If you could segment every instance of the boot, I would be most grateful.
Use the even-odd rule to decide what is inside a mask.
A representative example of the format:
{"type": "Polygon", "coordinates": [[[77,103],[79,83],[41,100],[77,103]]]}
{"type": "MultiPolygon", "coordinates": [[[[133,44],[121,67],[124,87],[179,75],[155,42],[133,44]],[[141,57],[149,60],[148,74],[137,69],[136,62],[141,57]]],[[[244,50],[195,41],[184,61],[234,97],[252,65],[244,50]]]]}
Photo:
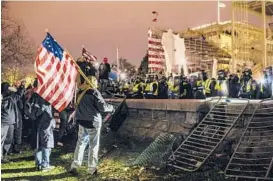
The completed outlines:
{"type": "Polygon", "coordinates": [[[18,144],[14,145],[13,153],[17,154],[21,154],[22,153],[20,149],[20,145],[16,145],[18,144]]]}

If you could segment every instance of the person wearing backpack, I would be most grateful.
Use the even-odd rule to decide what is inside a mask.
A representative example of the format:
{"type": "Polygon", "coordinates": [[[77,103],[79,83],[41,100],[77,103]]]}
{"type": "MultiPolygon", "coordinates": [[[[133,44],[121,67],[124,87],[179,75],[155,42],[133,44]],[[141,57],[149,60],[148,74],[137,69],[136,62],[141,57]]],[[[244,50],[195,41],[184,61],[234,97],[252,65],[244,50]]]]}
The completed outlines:
{"type": "MultiPolygon", "coordinates": [[[[35,155],[35,160],[36,170],[46,172],[54,169],[54,166],[51,166],[50,161],[50,157],[52,148],[54,148],[54,136],[53,131],[56,126],[56,122],[52,114],[52,106],[45,100],[41,96],[34,92],[31,97],[29,101],[25,104],[24,112],[29,118],[32,122],[32,135],[31,146],[34,151],[35,155]]],[[[34,88],[36,89],[38,84],[36,79],[34,83],[34,88]]]]}
{"type": "Polygon", "coordinates": [[[83,82],[78,86],[80,90],[77,97],[77,103],[75,117],[76,120],[79,125],[78,138],[74,154],[74,157],[69,173],[76,175],[78,174],[78,169],[82,164],[85,148],[89,143],[88,164],[88,174],[97,174],[98,156],[100,142],[100,138],[102,123],[102,117],[101,112],[108,112],[113,113],[115,108],[111,105],[106,103],[97,89],[97,81],[95,77],[88,77],[88,78],[92,84],[92,86],[89,85],[87,81],[83,82]]]}
{"type": "Polygon", "coordinates": [[[109,75],[111,71],[111,68],[109,62],[108,64],[108,59],[105,57],[99,67],[99,75],[100,87],[100,91],[102,94],[105,93],[106,89],[109,79],[109,75]]]}

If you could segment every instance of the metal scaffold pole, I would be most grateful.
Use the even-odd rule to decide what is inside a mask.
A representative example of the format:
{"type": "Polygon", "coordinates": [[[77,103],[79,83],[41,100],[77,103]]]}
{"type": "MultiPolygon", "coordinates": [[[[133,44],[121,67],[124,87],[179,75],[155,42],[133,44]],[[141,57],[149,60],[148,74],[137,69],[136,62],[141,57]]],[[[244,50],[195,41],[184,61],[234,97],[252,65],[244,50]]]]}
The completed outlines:
{"type": "Polygon", "coordinates": [[[232,29],[231,44],[231,52],[232,66],[231,71],[232,73],[236,73],[236,59],[234,54],[234,50],[235,36],[235,32],[234,27],[235,29],[234,25],[235,21],[235,10],[236,6],[233,4],[236,2],[232,2],[232,9],[231,7],[232,11],[232,29]]]}
{"type": "Polygon", "coordinates": [[[266,11],[265,7],[266,9],[266,4],[265,0],[264,0],[260,3],[262,3],[262,8],[263,24],[263,41],[264,45],[263,50],[263,67],[265,68],[267,65],[267,45],[266,30],[266,11]]]}

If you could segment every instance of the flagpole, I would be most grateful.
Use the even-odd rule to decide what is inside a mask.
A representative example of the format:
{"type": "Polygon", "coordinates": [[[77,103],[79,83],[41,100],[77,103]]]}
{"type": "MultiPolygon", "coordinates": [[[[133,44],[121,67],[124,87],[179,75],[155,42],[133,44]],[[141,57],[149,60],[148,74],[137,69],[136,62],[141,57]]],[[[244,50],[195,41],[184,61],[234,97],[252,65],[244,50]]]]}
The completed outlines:
{"type": "Polygon", "coordinates": [[[118,71],[120,67],[119,62],[119,50],[117,46],[116,50],[116,54],[117,58],[116,56],[117,60],[117,69],[118,71]]]}
{"type": "Polygon", "coordinates": [[[219,0],[217,2],[217,12],[218,10],[217,19],[219,25],[220,23],[220,13],[219,0]]]}

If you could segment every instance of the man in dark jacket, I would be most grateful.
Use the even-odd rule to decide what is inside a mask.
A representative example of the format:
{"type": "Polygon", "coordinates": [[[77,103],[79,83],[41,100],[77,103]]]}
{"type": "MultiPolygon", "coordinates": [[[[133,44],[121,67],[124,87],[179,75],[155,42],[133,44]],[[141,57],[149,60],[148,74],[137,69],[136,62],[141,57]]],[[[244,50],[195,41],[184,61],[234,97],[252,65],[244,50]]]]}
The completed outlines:
{"type": "MultiPolygon", "coordinates": [[[[1,158],[1,163],[8,162],[8,160],[7,159],[3,159],[3,147],[6,139],[13,140],[13,138],[11,138],[7,138],[8,133],[10,133],[9,136],[13,137],[14,131],[14,126],[16,123],[16,115],[15,108],[18,101],[23,97],[24,93],[24,83],[21,83],[16,93],[10,91],[10,87],[9,83],[5,82],[4,81],[1,85],[1,92],[2,96],[1,107],[1,147],[2,151],[1,158]]],[[[8,152],[11,145],[12,144],[8,145],[6,143],[5,148],[6,152],[8,152]]]]}
{"type": "Polygon", "coordinates": [[[100,64],[99,69],[99,76],[100,86],[100,90],[102,94],[105,93],[106,89],[109,79],[109,75],[111,71],[111,68],[109,62],[108,64],[108,59],[105,57],[103,61],[104,62],[100,64]]]}
{"type": "Polygon", "coordinates": [[[99,92],[95,88],[97,88],[97,82],[95,77],[89,77],[93,85],[93,88],[85,81],[82,85],[79,86],[80,91],[77,97],[77,105],[75,118],[79,125],[78,138],[73,161],[71,165],[70,173],[77,174],[77,170],[82,164],[84,153],[85,148],[89,143],[88,166],[88,172],[91,174],[95,174],[97,170],[98,159],[98,155],[100,139],[100,135],[102,124],[102,119],[101,112],[114,112],[113,106],[106,103],[99,92]]]}
{"type": "Polygon", "coordinates": [[[237,74],[231,74],[229,80],[229,97],[233,98],[237,98],[238,94],[238,93],[240,89],[239,76],[238,78],[237,74]]]}
{"type": "MultiPolygon", "coordinates": [[[[54,148],[54,138],[53,131],[56,125],[56,123],[53,117],[52,112],[52,107],[49,103],[36,93],[33,93],[28,103],[25,108],[25,114],[27,114],[32,122],[32,138],[31,145],[33,150],[34,148],[35,156],[35,160],[36,168],[44,172],[53,169],[54,167],[50,165],[50,161],[51,149],[54,148]]],[[[37,85],[37,83],[34,84],[37,85]]]]}

